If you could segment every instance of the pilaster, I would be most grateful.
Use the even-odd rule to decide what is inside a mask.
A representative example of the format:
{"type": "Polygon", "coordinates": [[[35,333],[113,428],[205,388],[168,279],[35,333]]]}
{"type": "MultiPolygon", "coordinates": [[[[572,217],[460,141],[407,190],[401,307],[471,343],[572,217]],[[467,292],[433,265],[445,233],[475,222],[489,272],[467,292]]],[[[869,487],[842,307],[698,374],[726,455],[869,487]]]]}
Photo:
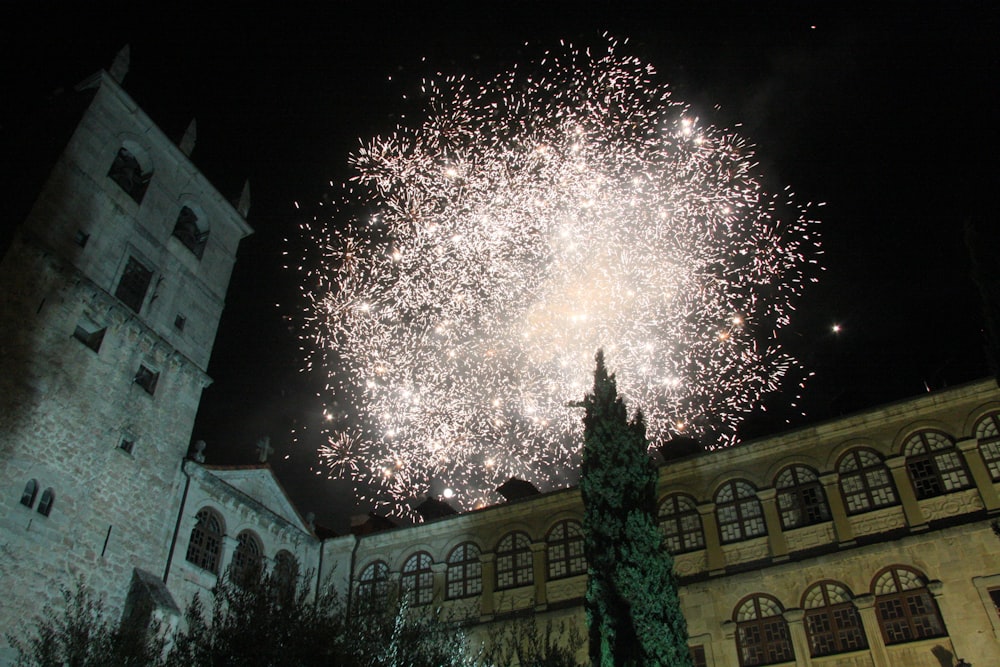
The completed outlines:
{"type": "Polygon", "coordinates": [[[757,497],[762,502],[767,532],[768,543],[771,553],[772,560],[780,561],[788,559],[788,551],[787,542],[783,532],[776,502],[776,488],[757,490],[757,497]]]}
{"type": "Polygon", "coordinates": [[[920,508],[905,465],[906,461],[903,455],[886,459],[885,463],[891,471],[904,512],[907,523],[911,530],[917,532],[928,529],[927,522],[920,508]]]}
{"type": "Polygon", "coordinates": [[[799,608],[792,608],[783,612],[783,616],[788,625],[797,666],[805,667],[811,667],[812,663],[808,640],[805,630],[803,621],[804,617],[804,610],[799,608]]]}
{"type": "Polygon", "coordinates": [[[987,512],[991,514],[1000,512],[1000,498],[994,486],[989,472],[980,453],[977,438],[970,438],[956,442],[957,447],[961,452],[967,467],[971,473],[976,486],[987,512]]]}
{"type": "Polygon", "coordinates": [[[872,659],[875,667],[891,667],[885,648],[880,627],[875,610],[875,595],[866,594],[855,597],[853,601],[860,615],[869,646],[872,659]]]}
{"type": "Polygon", "coordinates": [[[541,611],[545,609],[547,605],[546,546],[545,542],[532,542],[531,547],[533,559],[533,575],[535,607],[536,611],[541,611]]]}
{"type": "Polygon", "coordinates": [[[480,615],[482,621],[492,620],[494,613],[494,593],[496,582],[496,554],[492,552],[483,552],[479,554],[482,567],[482,591],[480,597],[481,606],[480,615]]]}
{"type": "Polygon", "coordinates": [[[819,476],[823,486],[832,517],[837,538],[838,544],[842,546],[847,546],[855,543],[855,536],[847,514],[845,505],[840,491],[839,480],[839,474],[834,472],[819,476]]]}
{"type": "Polygon", "coordinates": [[[447,562],[438,562],[432,563],[431,570],[433,574],[432,593],[432,603],[437,604],[441,602],[445,599],[446,587],[446,576],[447,562]]]}
{"type": "Polygon", "coordinates": [[[716,507],[713,502],[696,506],[700,516],[705,539],[706,551],[706,566],[710,575],[724,574],[726,564],[725,556],[721,547],[721,543],[715,511],[716,507]]]}

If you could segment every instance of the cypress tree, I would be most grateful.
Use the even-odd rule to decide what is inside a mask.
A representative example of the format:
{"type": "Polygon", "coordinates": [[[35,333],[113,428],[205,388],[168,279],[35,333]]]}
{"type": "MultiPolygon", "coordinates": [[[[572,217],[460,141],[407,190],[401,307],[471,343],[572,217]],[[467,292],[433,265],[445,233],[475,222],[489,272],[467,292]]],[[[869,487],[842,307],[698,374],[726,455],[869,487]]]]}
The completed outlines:
{"type": "Polygon", "coordinates": [[[647,454],[648,445],[641,411],[629,420],[624,402],[618,395],[614,376],[608,374],[602,350],[597,353],[593,392],[585,397],[583,466],[580,486],[584,505],[585,551],[588,563],[588,584],[585,598],[591,663],[595,667],[691,667],[686,624],[682,614],[672,560],[654,518],[657,473],[647,454]]]}

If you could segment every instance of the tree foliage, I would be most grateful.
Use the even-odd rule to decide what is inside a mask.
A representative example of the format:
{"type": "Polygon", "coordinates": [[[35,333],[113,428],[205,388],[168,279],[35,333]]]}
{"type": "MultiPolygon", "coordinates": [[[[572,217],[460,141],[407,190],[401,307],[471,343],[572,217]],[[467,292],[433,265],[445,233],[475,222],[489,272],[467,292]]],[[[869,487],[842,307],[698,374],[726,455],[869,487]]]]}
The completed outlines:
{"type": "Polygon", "coordinates": [[[483,650],[480,663],[485,666],[499,666],[518,665],[522,667],[583,667],[576,659],[576,648],[582,641],[578,628],[572,623],[547,621],[542,627],[533,613],[516,619],[504,622],[491,629],[483,650]]]}
{"type": "Polygon", "coordinates": [[[597,352],[593,392],[585,397],[583,466],[580,487],[584,505],[585,551],[588,563],[588,583],[585,600],[591,662],[596,667],[656,666],[691,667],[686,624],[682,614],[672,560],[654,520],[656,471],[647,454],[648,446],[642,412],[629,420],[625,403],[618,395],[614,376],[608,373],[602,351],[597,352]]]}
{"type": "Polygon", "coordinates": [[[60,614],[49,608],[39,616],[23,641],[10,636],[9,640],[19,655],[17,667],[329,667],[475,667],[475,653],[468,650],[464,631],[432,608],[411,609],[387,600],[377,608],[366,609],[364,614],[349,615],[341,599],[330,586],[322,586],[317,596],[307,576],[290,592],[272,574],[262,573],[257,576],[241,577],[238,582],[227,576],[222,576],[206,602],[197,595],[187,607],[183,626],[170,636],[158,627],[127,628],[112,621],[98,596],[80,582],[74,591],[64,590],[65,608],[60,614]]]}

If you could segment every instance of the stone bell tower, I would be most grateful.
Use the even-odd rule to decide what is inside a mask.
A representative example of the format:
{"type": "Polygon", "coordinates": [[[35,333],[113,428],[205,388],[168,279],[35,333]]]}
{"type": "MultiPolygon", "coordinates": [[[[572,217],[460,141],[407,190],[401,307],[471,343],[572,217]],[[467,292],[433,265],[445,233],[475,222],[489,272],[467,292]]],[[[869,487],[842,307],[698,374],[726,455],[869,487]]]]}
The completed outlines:
{"type": "Polygon", "coordinates": [[[206,372],[239,242],[252,232],[245,219],[249,206],[249,188],[232,204],[206,180],[189,158],[195,142],[193,123],[178,146],[167,137],[121,87],[128,64],[127,46],[109,70],[98,72],[63,95],[62,103],[84,110],[25,219],[3,221],[17,228],[0,264],[0,570],[5,590],[0,600],[0,630],[13,631],[19,619],[29,619],[78,578],[105,595],[110,610],[120,609],[135,570],[162,576],[179,501],[180,465],[187,451],[202,390],[211,382],[206,372]]]}

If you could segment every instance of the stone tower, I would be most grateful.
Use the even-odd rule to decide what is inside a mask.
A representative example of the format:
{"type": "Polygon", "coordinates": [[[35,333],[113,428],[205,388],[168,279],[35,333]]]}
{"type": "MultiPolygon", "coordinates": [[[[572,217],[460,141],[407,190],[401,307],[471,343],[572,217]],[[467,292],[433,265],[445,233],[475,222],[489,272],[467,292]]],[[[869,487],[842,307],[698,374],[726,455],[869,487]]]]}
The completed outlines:
{"type": "Polygon", "coordinates": [[[109,72],[101,71],[78,85],[67,97],[83,113],[24,220],[4,220],[18,227],[0,264],[0,486],[4,499],[0,513],[0,577],[5,589],[0,599],[0,639],[59,595],[58,588],[79,578],[106,595],[110,610],[120,609],[135,571],[163,577],[180,501],[180,465],[187,451],[202,390],[210,383],[207,368],[239,242],[252,232],[246,221],[248,190],[235,206],[220,195],[190,161],[193,134],[175,146],[121,87],[128,56],[124,51],[109,72]]]}

